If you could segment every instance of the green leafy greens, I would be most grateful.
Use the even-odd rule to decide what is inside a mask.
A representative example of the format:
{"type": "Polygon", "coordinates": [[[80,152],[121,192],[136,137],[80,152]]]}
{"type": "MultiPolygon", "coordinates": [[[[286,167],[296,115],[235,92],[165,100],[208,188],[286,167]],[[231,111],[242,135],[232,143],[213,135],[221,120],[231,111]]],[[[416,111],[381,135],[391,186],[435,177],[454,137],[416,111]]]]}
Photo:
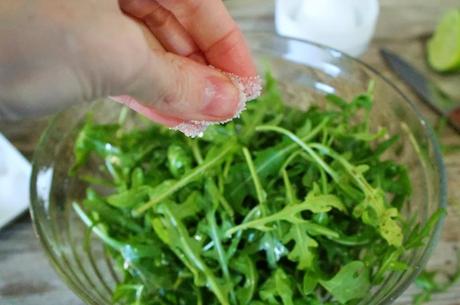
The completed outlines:
{"type": "Polygon", "coordinates": [[[73,207],[92,233],[100,238],[124,275],[113,296],[114,303],[144,305],[170,304],[245,305],[355,304],[383,281],[388,272],[404,270],[407,266],[401,258],[405,251],[421,246],[443,213],[436,213],[427,227],[413,226],[399,213],[412,194],[407,168],[394,161],[383,159],[382,155],[398,141],[398,137],[391,137],[383,128],[374,133],[370,127],[369,113],[372,107],[372,89],[349,102],[335,95],[328,96],[329,105],[325,108],[313,107],[304,112],[284,105],[275,80],[268,74],[266,80],[266,91],[256,102],[250,103],[240,119],[225,125],[212,126],[201,139],[188,139],[182,135],[153,124],[143,128],[127,129],[122,124],[98,125],[89,119],[81,129],[75,145],[75,163],[71,172],[88,184],[86,197],[73,207]],[[100,164],[95,172],[92,161],[100,164]]]}

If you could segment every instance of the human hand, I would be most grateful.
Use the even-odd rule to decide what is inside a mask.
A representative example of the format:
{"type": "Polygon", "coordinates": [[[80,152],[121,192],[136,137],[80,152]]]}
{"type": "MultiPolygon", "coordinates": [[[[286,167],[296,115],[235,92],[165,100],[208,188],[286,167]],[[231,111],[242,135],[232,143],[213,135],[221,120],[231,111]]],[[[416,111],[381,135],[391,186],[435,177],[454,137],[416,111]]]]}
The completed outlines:
{"type": "Polygon", "coordinates": [[[108,96],[123,96],[116,99],[153,120],[171,127],[192,120],[221,121],[232,117],[237,110],[240,98],[239,91],[225,75],[207,65],[245,77],[256,75],[256,70],[241,33],[220,0],[113,0],[56,1],[52,0],[5,0],[0,5],[0,37],[3,43],[0,52],[0,113],[11,118],[21,116],[50,113],[77,102],[89,101],[108,96]]]}

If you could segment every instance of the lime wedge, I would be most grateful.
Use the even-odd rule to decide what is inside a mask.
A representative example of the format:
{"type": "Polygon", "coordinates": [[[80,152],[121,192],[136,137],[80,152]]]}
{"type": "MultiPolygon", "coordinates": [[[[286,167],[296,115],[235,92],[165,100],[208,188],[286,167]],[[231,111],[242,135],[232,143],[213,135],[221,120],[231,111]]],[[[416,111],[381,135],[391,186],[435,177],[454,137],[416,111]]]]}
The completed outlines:
{"type": "Polygon", "coordinates": [[[455,70],[460,68],[460,10],[452,10],[445,14],[437,27],[434,35],[428,43],[428,61],[433,68],[438,71],[445,72],[455,70]]]}

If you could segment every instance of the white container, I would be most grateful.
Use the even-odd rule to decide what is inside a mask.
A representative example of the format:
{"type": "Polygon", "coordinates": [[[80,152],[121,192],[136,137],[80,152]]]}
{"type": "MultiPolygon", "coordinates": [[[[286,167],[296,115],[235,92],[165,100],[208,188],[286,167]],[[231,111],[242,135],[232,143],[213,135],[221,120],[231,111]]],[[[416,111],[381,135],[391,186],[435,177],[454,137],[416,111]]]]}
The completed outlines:
{"type": "Polygon", "coordinates": [[[276,0],[275,20],[277,32],[281,35],[300,39],[304,39],[332,47],[353,56],[357,57],[361,55],[365,52],[374,33],[379,13],[379,5],[378,0],[276,0]]]}

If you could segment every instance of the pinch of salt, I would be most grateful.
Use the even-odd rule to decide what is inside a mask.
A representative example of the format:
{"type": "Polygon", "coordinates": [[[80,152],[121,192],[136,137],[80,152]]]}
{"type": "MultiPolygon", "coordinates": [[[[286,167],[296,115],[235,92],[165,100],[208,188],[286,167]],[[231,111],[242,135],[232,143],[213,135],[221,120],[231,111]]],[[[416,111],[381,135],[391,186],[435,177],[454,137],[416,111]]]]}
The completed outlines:
{"type": "Polygon", "coordinates": [[[239,118],[241,113],[245,110],[247,102],[252,100],[256,98],[261,95],[262,89],[262,80],[260,76],[244,77],[239,76],[232,73],[221,71],[221,73],[225,74],[234,84],[239,90],[240,94],[240,98],[239,105],[236,112],[234,117],[230,119],[222,121],[217,122],[209,121],[199,121],[193,120],[182,123],[172,128],[171,129],[180,131],[189,137],[195,138],[196,137],[202,137],[207,128],[211,125],[218,124],[223,124],[228,122],[236,118],[239,118]]]}

